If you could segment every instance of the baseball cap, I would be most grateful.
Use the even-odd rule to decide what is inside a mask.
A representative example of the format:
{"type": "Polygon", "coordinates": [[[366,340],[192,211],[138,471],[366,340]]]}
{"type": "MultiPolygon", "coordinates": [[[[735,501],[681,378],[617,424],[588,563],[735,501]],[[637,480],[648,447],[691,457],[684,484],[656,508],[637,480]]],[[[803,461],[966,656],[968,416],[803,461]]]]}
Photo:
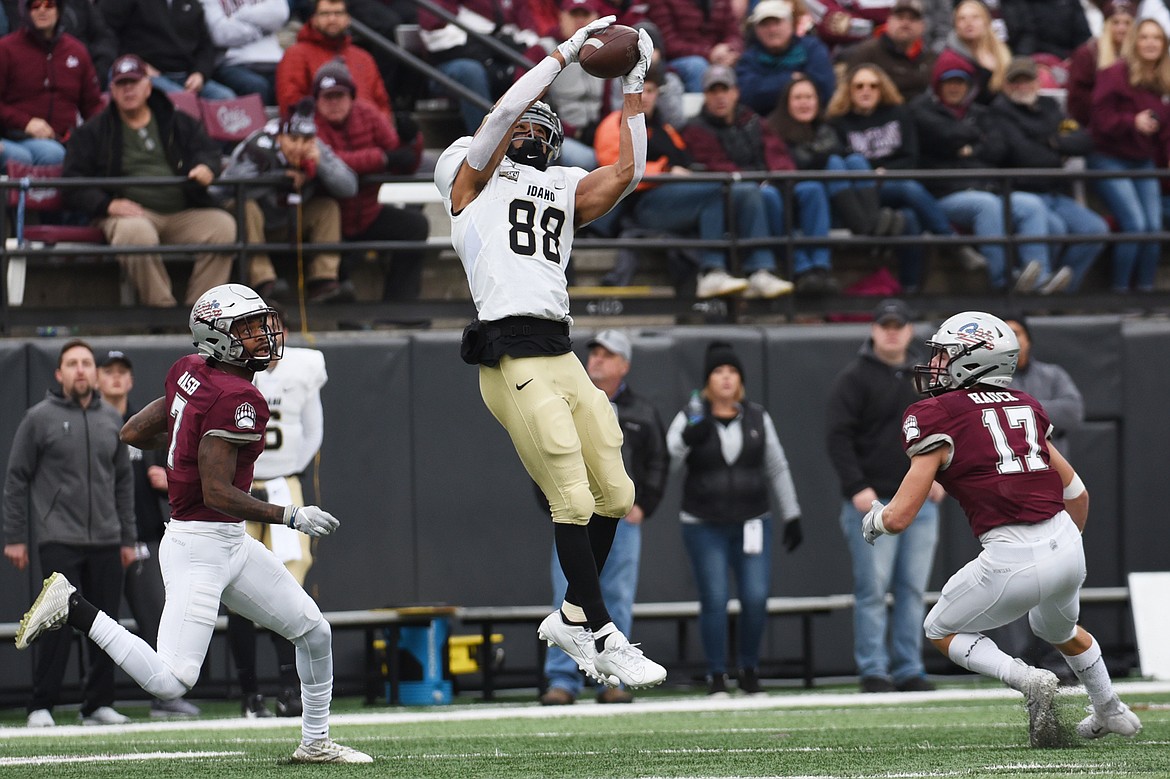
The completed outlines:
{"type": "Polygon", "coordinates": [[[707,69],[702,78],[702,89],[704,92],[719,84],[733,89],[737,84],[735,71],[728,66],[722,65],[711,65],[707,69]]]}
{"type": "Polygon", "coordinates": [[[1005,80],[1009,82],[1022,78],[1034,79],[1037,78],[1037,69],[1035,61],[1032,58],[1024,56],[1019,56],[1012,59],[1005,72],[1005,80]]]}
{"type": "Polygon", "coordinates": [[[111,66],[109,83],[113,84],[130,80],[138,81],[148,77],[146,62],[136,54],[126,54],[117,58],[111,66]]]}
{"type": "Polygon", "coordinates": [[[600,346],[613,353],[629,361],[632,354],[632,347],[630,339],[624,332],[614,329],[608,329],[598,333],[588,342],[587,347],[591,349],[595,346],[600,346]]]}
{"type": "Polygon", "coordinates": [[[339,61],[331,61],[323,64],[316,72],[313,83],[313,95],[319,98],[322,94],[340,91],[347,91],[352,98],[356,93],[356,88],[351,73],[344,63],[339,61]]]}
{"type": "Polygon", "coordinates": [[[899,13],[911,13],[916,15],[921,18],[925,15],[922,0],[896,0],[890,11],[891,15],[899,13]]]}
{"type": "Polygon", "coordinates": [[[121,350],[110,350],[98,360],[98,367],[106,367],[116,362],[122,362],[128,369],[132,369],[132,362],[126,353],[121,350]]]}
{"type": "Polygon", "coordinates": [[[584,11],[600,15],[603,12],[598,3],[593,0],[563,0],[560,4],[560,9],[565,12],[584,11]]]}
{"type": "Polygon", "coordinates": [[[889,298],[881,301],[874,311],[873,320],[875,324],[882,325],[893,322],[901,325],[906,325],[915,319],[915,314],[906,303],[899,299],[889,298]]]}
{"type": "Polygon", "coordinates": [[[1102,6],[1103,17],[1107,19],[1117,14],[1122,13],[1136,17],[1137,13],[1135,3],[1128,0],[1110,0],[1102,6]]]}
{"type": "Polygon", "coordinates": [[[761,0],[746,20],[748,24],[753,25],[770,18],[785,20],[793,18],[793,8],[791,3],[786,0],[761,0]]]}

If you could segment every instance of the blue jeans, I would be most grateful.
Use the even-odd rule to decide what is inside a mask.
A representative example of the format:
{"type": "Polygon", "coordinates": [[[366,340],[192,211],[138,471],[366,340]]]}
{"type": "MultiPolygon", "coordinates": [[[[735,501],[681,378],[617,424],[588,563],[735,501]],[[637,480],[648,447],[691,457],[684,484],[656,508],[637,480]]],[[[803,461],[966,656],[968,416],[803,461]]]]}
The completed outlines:
{"type": "MultiPolygon", "coordinates": [[[[858,171],[872,171],[872,167],[865,157],[857,153],[851,153],[843,157],[843,156],[835,154],[830,155],[824,169],[831,171],[853,170],[858,171]]],[[[872,179],[842,180],[825,181],[829,196],[833,196],[848,188],[863,188],[876,186],[872,179]]]]}
{"type": "Polygon", "coordinates": [[[683,82],[686,92],[697,93],[702,93],[702,79],[710,63],[705,57],[696,55],[687,55],[669,61],[669,67],[679,75],[683,82]]]}
{"type": "MultiPolygon", "coordinates": [[[[682,233],[697,230],[702,240],[724,240],[726,236],[725,193],[720,182],[694,182],[682,180],[659,185],[639,193],[633,211],[634,219],[639,225],[682,233]]],[[[759,186],[749,181],[732,184],[732,204],[738,236],[745,238],[765,238],[769,236],[764,200],[759,186]]],[[[775,258],[769,249],[758,247],[748,251],[743,261],[743,270],[750,272],[760,269],[775,270],[775,258]]],[[[726,253],[717,249],[704,249],[699,252],[701,270],[721,269],[729,270],[726,253]]]]}
{"type": "MultiPolygon", "coordinates": [[[[154,87],[164,92],[180,92],[185,90],[184,84],[189,74],[183,73],[165,73],[151,79],[154,87]]],[[[217,100],[230,99],[238,96],[231,89],[211,79],[206,79],[198,97],[209,100],[217,100]]]]}
{"type": "Polygon", "coordinates": [[[24,140],[3,139],[3,149],[0,153],[0,173],[6,173],[8,160],[33,165],[54,165],[62,163],[65,155],[65,148],[60,142],[53,139],[28,138],[24,140]]]}
{"type": "MultiPolygon", "coordinates": [[[[621,520],[618,525],[613,544],[600,575],[602,595],[612,621],[621,632],[629,638],[632,628],[632,608],[636,595],[642,538],[641,525],[621,520]]],[[[557,647],[550,647],[546,655],[544,670],[550,687],[561,687],[576,697],[582,689],[582,676],[574,660],[557,647]]],[[[561,568],[554,544],[551,565],[551,574],[555,609],[559,608],[564,599],[567,588],[567,581],[561,568]]]]}
{"type": "MultiPolygon", "coordinates": [[[[980,190],[965,190],[947,195],[937,201],[951,224],[972,231],[975,236],[1002,236],[1006,234],[1001,196],[980,190]]],[[[1015,234],[1021,237],[1043,237],[1048,235],[1048,211],[1038,195],[1014,191],[1011,195],[1011,213],[1015,234]]],[[[979,250],[987,260],[991,286],[1000,291],[1008,284],[1005,245],[993,245],[980,245],[979,250]]],[[[1039,261],[1042,267],[1042,278],[1047,278],[1051,271],[1047,244],[1041,242],[1019,243],[1018,254],[1024,264],[1039,261]]]]}
{"type": "MultiPolygon", "coordinates": [[[[1107,234],[1109,230],[1108,224],[1100,215],[1079,203],[1072,197],[1057,193],[1040,194],[1049,212],[1049,235],[1080,235],[1107,234]]],[[[1104,242],[1077,242],[1052,246],[1053,257],[1061,257],[1061,264],[1072,269],[1074,275],[1067,289],[1073,291],[1079,289],[1087,272],[1104,247],[1104,242]]]]}
{"type": "Polygon", "coordinates": [[[937,200],[920,182],[908,179],[883,180],[880,185],[880,195],[881,205],[894,208],[904,208],[913,210],[922,229],[926,230],[937,236],[950,236],[956,234],[953,226],[937,200]]]}
{"type": "MultiPolygon", "coordinates": [[[[438,69],[444,74],[490,102],[492,98],[487,71],[483,64],[473,59],[461,58],[437,64],[438,69]]],[[[486,114],[486,110],[466,100],[459,100],[460,111],[468,134],[472,134],[477,130],[486,114]]]]}
{"type": "Polygon", "coordinates": [[[275,90],[275,70],[268,74],[258,72],[245,65],[220,65],[212,75],[216,82],[225,86],[231,90],[238,96],[242,96],[250,94],[259,94],[265,106],[276,105],[275,90]]]}
{"type": "Polygon", "coordinates": [[[839,521],[852,559],[855,601],[854,614],[854,652],[859,676],[891,678],[898,684],[925,674],[922,657],[923,625],[925,614],[923,595],[928,582],[938,535],[939,505],[928,499],[909,528],[898,535],[879,537],[872,547],[865,542],[861,530],[863,514],[855,509],[851,501],[844,501],[839,521]],[[891,592],[895,601],[891,610],[887,610],[885,595],[891,592]]]}
{"type": "Polygon", "coordinates": [[[727,673],[727,658],[729,574],[735,575],[741,610],[738,620],[738,669],[758,669],[761,643],[767,619],[767,600],[771,576],[772,523],[770,516],[765,515],[763,547],[760,554],[744,554],[743,549],[743,523],[681,523],[684,544],[691,561],[700,598],[700,631],[709,675],[727,673]]]}
{"type": "MultiPolygon", "coordinates": [[[[802,234],[807,237],[828,235],[831,219],[828,191],[823,181],[799,181],[794,186],[793,191],[796,201],[795,213],[802,234]]],[[[783,196],[778,185],[765,184],[760,187],[768,219],[769,231],[772,236],[781,236],[785,234],[783,196]]],[[[796,276],[814,268],[830,269],[830,249],[826,246],[812,246],[806,245],[795,248],[791,272],[796,276]]]]}
{"type": "MultiPolygon", "coordinates": [[[[1162,224],[1161,201],[1159,182],[1154,178],[1116,178],[1112,179],[1092,179],[1091,184],[1115,217],[1122,232],[1160,232],[1162,224]]],[[[1153,291],[1161,245],[1156,242],[1126,243],[1113,244],[1113,290],[1128,291],[1132,286],[1143,291],[1153,291]]],[[[1153,161],[1135,161],[1094,153],[1086,158],[1087,169],[1117,171],[1150,170],[1154,168],[1153,161]]]]}

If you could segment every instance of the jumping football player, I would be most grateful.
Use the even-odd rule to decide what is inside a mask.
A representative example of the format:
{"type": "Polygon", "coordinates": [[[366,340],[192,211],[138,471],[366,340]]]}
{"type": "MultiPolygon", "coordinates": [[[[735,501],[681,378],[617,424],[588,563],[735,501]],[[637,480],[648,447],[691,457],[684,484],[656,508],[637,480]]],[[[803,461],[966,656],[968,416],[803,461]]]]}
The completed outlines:
{"type": "Polygon", "coordinates": [[[459,138],[443,153],[435,168],[435,181],[452,219],[452,240],[467,275],[478,318],[464,331],[463,360],[479,366],[480,390],[486,406],[508,432],[524,466],[549,501],[558,556],[569,586],[563,604],[540,624],[538,636],[565,651],[590,677],[614,686],[620,682],[633,689],[663,682],[666,670],[646,657],[611,623],[597,579],[613,541],[616,522],[589,522],[593,514],[616,519],[628,514],[634,499],[634,485],[622,466],[622,432],[607,396],[595,387],[571,350],[569,302],[566,276],[575,230],[607,213],[638,185],[645,168],[646,134],[641,92],[653,48],[646,31],[639,33],[639,61],[624,79],[619,160],[589,173],[579,168],[548,167],[558,156],[563,138],[562,122],[539,98],[567,64],[575,62],[587,37],[613,23],[612,15],[585,26],[519,79],[499,100],[473,137],[459,138]]]}
{"type": "Polygon", "coordinates": [[[1091,740],[1112,733],[1131,737],[1142,728],[1139,719],[1115,694],[1098,643],[1077,621],[1086,566],[1081,534],[1087,521],[1089,498],[1081,478],[1048,439],[1053,428],[1042,406],[1028,394],[1009,387],[1020,349],[1015,334],[1001,319],[982,312],[964,312],[946,320],[927,344],[933,349],[929,364],[914,367],[917,391],[933,396],[910,405],[903,418],[903,445],[911,460],[910,469],[888,506],[876,501],[863,520],[863,538],[872,545],[882,534],[898,534],[911,524],[935,480],[958,500],[984,550],[950,578],[925,621],[926,637],[960,667],[997,679],[1026,695],[1030,742],[1037,747],[1059,746],[1060,733],[1053,706],[1059,679],[1052,672],[1032,667],[1000,650],[982,631],[1006,625],[1027,613],[1032,632],[1058,649],[1087,691],[1093,710],[1075,728],[1080,736],[1091,740]]]}
{"type": "Polygon", "coordinates": [[[22,621],[15,640],[21,650],[45,632],[67,624],[85,633],[145,690],[164,701],[185,695],[199,678],[221,602],[235,612],[294,643],[303,704],[302,739],[291,759],[297,763],[371,763],[373,758],[329,739],[329,713],[333,681],[331,630],[314,601],[268,548],[245,533],[243,520],[286,525],[310,536],[325,536],[336,530],[340,521],[319,507],[283,507],[258,500],[249,494],[255,460],[263,448],[269,411],[264,397],[252,383],[253,376],[283,355],[283,329],[279,314],[248,287],[228,283],[206,291],[192,307],[189,323],[197,353],[180,358],[166,375],[165,394],[134,415],[122,429],[122,441],[143,449],[167,448],[166,465],[172,515],[159,549],[166,594],[156,651],[80,596],[62,574],[54,572],[22,621]]]}

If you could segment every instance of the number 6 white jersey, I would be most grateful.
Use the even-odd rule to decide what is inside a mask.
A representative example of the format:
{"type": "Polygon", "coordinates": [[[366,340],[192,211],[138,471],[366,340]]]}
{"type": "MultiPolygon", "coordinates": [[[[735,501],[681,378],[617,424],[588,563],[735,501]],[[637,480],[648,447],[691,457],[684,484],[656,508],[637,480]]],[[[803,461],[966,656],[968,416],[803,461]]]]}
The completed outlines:
{"type": "MultiPolygon", "coordinates": [[[[589,173],[581,168],[551,167],[546,171],[518,164],[505,156],[481,193],[458,215],[452,215],[452,243],[464,267],[480,320],[492,321],[511,316],[528,316],[571,323],[565,270],[569,262],[574,234],[575,194],[579,181],[589,173]]],[[[435,183],[450,214],[454,178],[465,159],[472,136],[466,136],[455,141],[441,156],[435,168],[435,183]]]]}

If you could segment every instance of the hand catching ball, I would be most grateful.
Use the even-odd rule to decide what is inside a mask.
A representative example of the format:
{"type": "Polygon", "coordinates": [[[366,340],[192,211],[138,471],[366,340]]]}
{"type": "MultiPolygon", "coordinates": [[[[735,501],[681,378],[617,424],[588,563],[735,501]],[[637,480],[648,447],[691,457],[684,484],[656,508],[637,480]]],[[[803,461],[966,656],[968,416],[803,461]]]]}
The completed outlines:
{"type": "Polygon", "coordinates": [[[628,74],[639,61],[638,34],[636,30],[628,26],[615,24],[599,31],[586,39],[579,52],[579,62],[585,72],[595,77],[605,79],[615,78],[628,74]]]}

